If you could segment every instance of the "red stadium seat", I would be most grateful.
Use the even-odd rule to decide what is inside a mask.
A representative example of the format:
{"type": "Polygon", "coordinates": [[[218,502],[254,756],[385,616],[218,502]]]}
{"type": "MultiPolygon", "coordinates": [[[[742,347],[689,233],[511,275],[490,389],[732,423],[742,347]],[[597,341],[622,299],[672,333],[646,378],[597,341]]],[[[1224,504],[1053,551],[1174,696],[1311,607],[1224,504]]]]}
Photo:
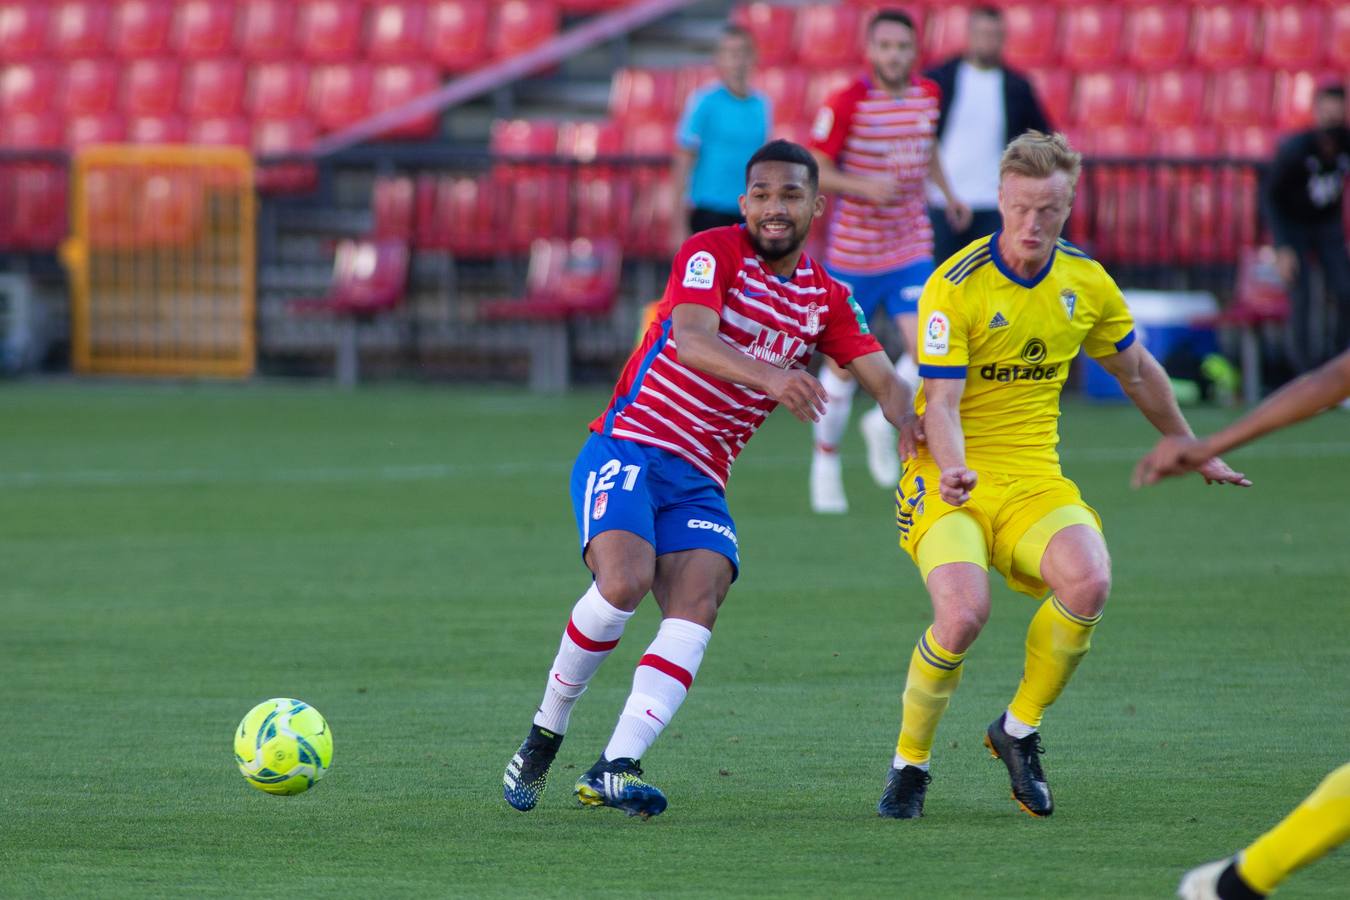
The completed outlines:
{"type": "Polygon", "coordinates": [[[1004,56],[1009,65],[1021,69],[1037,66],[1050,66],[1058,62],[1059,54],[1058,30],[1059,10],[1042,3],[1021,2],[1008,5],[1003,8],[1006,37],[1004,56]]]}
{"type": "Polygon", "coordinates": [[[336,251],[333,279],[327,294],[322,298],[294,301],[290,307],[295,312],[356,316],[368,316],[394,308],[402,302],[406,288],[409,259],[408,244],[398,239],[361,240],[346,239],[339,242],[336,251]]]}
{"type": "Polygon", "coordinates": [[[1329,12],[1328,29],[1327,64],[1337,70],[1343,72],[1350,71],[1350,4],[1343,4],[1334,5],[1329,12]]]}
{"type": "Polygon", "coordinates": [[[26,113],[39,114],[51,110],[60,96],[58,85],[60,81],[60,71],[52,64],[47,62],[14,63],[0,70],[0,112],[5,116],[26,113]]]}
{"type": "Polygon", "coordinates": [[[598,157],[613,157],[623,153],[624,135],[619,123],[609,120],[598,122],[584,122],[574,121],[564,122],[559,126],[556,149],[559,155],[585,163],[590,162],[598,157]]]}
{"type": "Polygon", "coordinates": [[[585,237],[614,237],[626,234],[633,201],[633,187],[630,179],[616,176],[604,177],[586,177],[579,179],[575,187],[576,215],[575,235],[585,237]]]}
{"type": "Polygon", "coordinates": [[[1221,147],[1224,155],[1234,159],[1267,162],[1273,159],[1277,145],[1278,135],[1268,127],[1263,125],[1246,125],[1226,128],[1221,131],[1221,147]]]}
{"type": "Polygon", "coordinates": [[[858,65],[863,57],[860,36],[862,27],[860,10],[853,6],[819,3],[802,7],[799,13],[796,42],[798,62],[810,68],[821,69],[849,65],[858,65]]]}
{"type": "Polygon", "coordinates": [[[673,69],[640,69],[626,68],[615,71],[611,85],[610,111],[613,116],[620,119],[637,119],[652,118],[669,122],[674,120],[678,112],[675,101],[677,72],[673,69]]]}
{"type": "Polygon", "coordinates": [[[1255,59],[1256,11],[1253,7],[1220,5],[1197,8],[1194,12],[1194,54],[1196,62],[1208,68],[1223,69],[1246,65],[1255,59]]]}
{"type": "Polygon", "coordinates": [[[118,105],[120,67],[118,63],[108,59],[87,59],[72,61],[66,70],[61,97],[64,101],[64,109],[69,114],[100,114],[110,112],[118,105]]]}
{"type": "Polygon", "coordinates": [[[56,251],[67,234],[67,187],[69,179],[64,167],[53,163],[25,164],[0,168],[0,195],[5,195],[0,211],[0,246],[18,250],[56,251]]]}
{"type": "Polygon", "coordinates": [[[1124,38],[1125,61],[1133,68],[1145,70],[1162,70],[1186,64],[1190,59],[1191,10],[1182,4],[1151,2],[1126,11],[1124,38]]]}
{"type": "Polygon", "coordinates": [[[1094,70],[1112,66],[1121,56],[1123,11],[1119,6],[1104,4],[1088,4],[1066,8],[1062,13],[1061,56],[1063,63],[1076,70],[1094,70]]]}
{"type": "Polygon", "coordinates": [[[718,80],[715,68],[710,65],[696,65],[682,67],[677,70],[675,82],[675,107],[677,119],[686,107],[689,98],[695,91],[711,84],[718,80]]]}
{"type": "MultiPolygon", "coordinates": [[[[281,119],[267,119],[255,121],[252,136],[254,153],[260,157],[305,152],[312,146],[315,139],[314,124],[305,118],[293,117],[281,119]]],[[[311,162],[295,161],[268,164],[260,159],[261,165],[254,177],[258,188],[262,192],[295,192],[311,190],[317,185],[317,171],[311,162]]]]}
{"type": "Polygon", "coordinates": [[[301,0],[298,11],[297,30],[297,45],[302,56],[312,62],[344,62],[359,57],[363,9],[360,0],[301,0]]]}
{"type": "Polygon", "coordinates": [[[1254,125],[1267,125],[1272,123],[1273,77],[1269,70],[1255,69],[1238,69],[1216,74],[1212,81],[1211,117],[1214,123],[1223,126],[1254,125]]]}
{"type": "Polygon", "coordinates": [[[747,29],[751,35],[757,51],[759,65],[775,66],[793,63],[795,59],[794,40],[797,16],[796,7],[764,2],[754,2],[739,7],[733,12],[732,21],[747,29]]]}
{"type": "Polygon", "coordinates": [[[249,121],[241,116],[220,116],[193,121],[188,130],[188,139],[190,143],[209,146],[231,146],[250,147],[252,142],[252,133],[249,121]]]}
{"type": "Polygon", "coordinates": [[[96,57],[104,55],[108,50],[109,14],[108,3],[97,0],[61,0],[52,10],[50,22],[49,49],[54,56],[65,59],[96,57]]]}
{"type": "Polygon", "coordinates": [[[164,144],[185,142],[187,135],[187,123],[182,117],[174,115],[136,116],[128,120],[127,137],[132,143],[143,144],[164,144]]]}
{"type": "Polygon", "coordinates": [[[0,115],[0,146],[13,149],[58,149],[64,146],[64,121],[56,114],[26,113],[0,115]]]}
{"type": "Polygon", "coordinates": [[[550,0],[505,0],[496,4],[496,19],[491,31],[492,56],[499,59],[517,56],[555,37],[560,29],[560,14],[556,5],[550,0]]]}
{"type": "Polygon", "coordinates": [[[424,175],[418,178],[416,188],[415,245],[422,249],[447,251],[459,258],[487,259],[495,256],[500,250],[496,240],[498,221],[496,190],[491,179],[462,176],[440,176],[424,175]]]}
{"type": "Polygon", "coordinates": [[[287,119],[304,115],[308,105],[310,74],[309,67],[304,63],[274,62],[253,66],[249,72],[245,105],[254,118],[287,119]]]}
{"type": "Polygon", "coordinates": [[[1146,76],[1144,101],[1141,113],[1142,121],[1149,126],[1166,129],[1175,126],[1191,125],[1204,121],[1208,81],[1205,71],[1189,69],[1154,72],[1146,76]]]}
{"type": "Polygon", "coordinates": [[[244,108],[246,77],[244,65],[236,59],[201,59],[188,65],[184,75],[182,107],[188,116],[195,119],[238,115],[244,108]]]}
{"type": "Polygon", "coordinates": [[[1130,122],[1134,120],[1138,90],[1137,77],[1133,72],[1117,70],[1084,73],[1079,77],[1076,85],[1074,105],[1074,121],[1082,129],[1130,122]]]}
{"type": "MultiPolygon", "coordinates": [[[[608,313],[618,299],[622,257],[618,242],[607,236],[594,239],[581,237],[569,242],[561,239],[532,241],[524,297],[483,302],[479,307],[479,315],[485,320],[563,321],[580,316],[594,316],[608,313]]],[[[535,367],[547,365],[532,361],[531,382],[537,385],[547,384],[547,378],[535,367]]],[[[558,378],[566,381],[566,373],[559,373],[558,378]]]]}
{"type": "Polygon", "coordinates": [[[125,139],[126,131],[125,119],[121,114],[107,113],[94,113],[83,115],[77,115],[70,118],[67,123],[66,136],[68,145],[73,148],[91,144],[118,143],[125,139]]]}
{"type": "Polygon", "coordinates": [[[1029,70],[1027,75],[1053,127],[1059,127],[1070,121],[1074,80],[1074,74],[1062,67],[1029,70]]]}
{"type": "Polygon", "coordinates": [[[425,19],[426,8],[424,3],[411,0],[379,0],[370,7],[366,55],[368,59],[378,62],[408,63],[419,60],[423,54],[425,19]]]}
{"type": "Polygon", "coordinates": [[[566,15],[579,15],[597,13],[618,9],[628,4],[632,0],[557,0],[558,7],[566,15]]]}
{"type": "Polygon", "coordinates": [[[559,126],[556,121],[516,119],[516,120],[496,120],[492,126],[489,148],[494,157],[510,158],[553,156],[556,152],[559,141],[559,126]]]}
{"type": "Polygon", "coordinates": [[[381,176],[376,178],[372,191],[373,230],[372,235],[375,239],[394,238],[409,242],[414,234],[415,190],[413,178],[406,176],[381,176]]]}
{"type": "Polygon", "coordinates": [[[1089,157],[1119,158],[1138,158],[1148,156],[1153,152],[1154,140],[1153,132],[1140,126],[1124,124],[1108,124],[1085,130],[1075,136],[1074,146],[1089,157]]]}
{"type": "Polygon", "coordinates": [[[174,113],[178,108],[181,78],[181,68],[178,60],[166,59],[141,59],[130,62],[123,70],[122,109],[133,116],[165,116],[174,113]]]}
{"type": "Polygon", "coordinates": [[[506,181],[499,181],[505,216],[499,229],[499,237],[507,251],[518,252],[525,251],[536,238],[566,236],[570,226],[566,215],[559,215],[559,211],[568,208],[568,181],[555,173],[533,171],[514,174],[506,181]]]}
{"type": "Polygon", "coordinates": [[[294,61],[294,46],[292,36],[295,30],[296,6],[292,0],[243,0],[239,13],[238,49],[242,56],[252,61],[294,61]]]}
{"type": "Polygon", "coordinates": [[[0,7],[0,60],[6,63],[30,61],[42,58],[46,55],[49,18],[49,4],[43,0],[23,0],[23,2],[9,2],[0,7]]]}
{"type": "Polygon", "coordinates": [[[813,121],[821,108],[830,96],[852,83],[858,76],[857,68],[843,68],[826,71],[811,73],[804,102],[805,119],[813,121]]]}
{"type": "Polygon", "coordinates": [[[162,55],[167,49],[172,13],[171,5],[163,0],[120,0],[114,8],[111,29],[111,48],[115,55],[128,60],[162,55]]]}
{"type": "Polygon", "coordinates": [[[675,150],[675,126],[672,122],[656,120],[636,120],[627,123],[624,136],[624,149],[627,154],[644,157],[667,157],[675,150]]]}
{"type": "Polygon", "coordinates": [[[940,63],[955,55],[960,54],[966,47],[968,31],[969,6],[953,4],[936,7],[927,23],[927,33],[923,44],[921,58],[925,63],[940,63]]]}
{"type": "Polygon", "coordinates": [[[1324,60],[1328,25],[1323,9],[1303,3],[1291,3],[1265,9],[1261,31],[1261,62],[1268,67],[1280,69],[1310,68],[1320,66],[1324,60]]]}
{"type": "Polygon", "coordinates": [[[1310,127],[1312,118],[1313,97],[1318,84],[1324,76],[1316,72],[1301,71],[1297,72],[1277,72],[1275,78],[1274,121],[1277,129],[1284,131],[1310,127]]]}
{"type": "Polygon", "coordinates": [[[770,135],[771,139],[784,139],[805,146],[809,145],[811,138],[811,122],[806,120],[781,121],[776,119],[773,124],[773,129],[770,135]]]}
{"type": "Polygon", "coordinates": [[[1217,157],[1221,152],[1220,132],[1213,126],[1178,124],[1157,130],[1155,150],[1159,157],[1182,159],[1217,157]]]}
{"type": "Polygon", "coordinates": [[[310,98],[310,115],[321,132],[331,132],[352,124],[368,116],[371,110],[370,103],[373,77],[371,67],[363,62],[317,66],[311,73],[310,98]]]}
{"type": "Polygon", "coordinates": [[[236,14],[236,3],[232,0],[183,0],[177,5],[171,36],[171,44],[178,55],[187,59],[207,59],[230,55],[233,49],[236,14]]]}
{"type": "MultiPolygon", "coordinates": [[[[372,112],[390,110],[434,90],[439,84],[438,70],[432,63],[411,62],[406,64],[391,64],[375,67],[370,95],[369,107],[372,112]]],[[[382,132],[381,138],[425,138],[433,136],[438,128],[439,118],[435,111],[422,115],[401,126],[382,132]]]]}
{"type": "Polygon", "coordinates": [[[630,231],[624,242],[627,252],[648,259],[668,260],[671,252],[670,239],[677,208],[680,202],[667,170],[663,170],[654,178],[641,183],[635,190],[634,201],[629,221],[630,231]]]}
{"type": "Polygon", "coordinates": [[[796,120],[814,113],[816,110],[807,110],[805,102],[807,92],[808,80],[806,72],[796,66],[782,66],[778,67],[760,69],[754,74],[754,87],[764,93],[772,104],[773,116],[775,120],[796,120]]]}
{"type": "Polygon", "coordinates": [[[427,9],[425,37],[426,46],[432,60],[448,73],[457,73],[471,70],[483,64],[489,56],[488,38],[490,11],[487,0],[432,0],[427,9]]]}

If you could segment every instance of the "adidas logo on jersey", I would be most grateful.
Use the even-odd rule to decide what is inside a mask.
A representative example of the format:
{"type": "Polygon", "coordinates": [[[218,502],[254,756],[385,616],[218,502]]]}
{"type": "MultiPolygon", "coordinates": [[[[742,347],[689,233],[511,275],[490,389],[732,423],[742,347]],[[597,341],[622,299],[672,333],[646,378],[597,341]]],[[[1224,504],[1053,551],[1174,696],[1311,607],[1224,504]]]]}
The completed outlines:
{"type": "Polygon", "coordinates": [[[999,328],[1006,327],[1010,324],[1001,312],[997,312],[991,320],[988,327],[991,330],[999,328]]]}

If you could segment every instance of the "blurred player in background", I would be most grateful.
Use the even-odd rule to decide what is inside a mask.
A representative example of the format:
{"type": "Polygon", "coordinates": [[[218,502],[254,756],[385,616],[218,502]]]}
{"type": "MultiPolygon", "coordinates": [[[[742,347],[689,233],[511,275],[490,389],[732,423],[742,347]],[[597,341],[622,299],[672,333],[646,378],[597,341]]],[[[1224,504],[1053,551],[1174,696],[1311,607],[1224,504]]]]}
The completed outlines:
{"type": "MultiPolygon", "coordinates": [[[[919,639],[908,669],[899,739],[878,811],[883,817],[914,818],[922,815],[931,751],[938,724],[961,678],[964,658],[990,615],[989,565],[993,564],[1015,590],[1043,600],[1028,629],[1023,677],[1009,707],[986,729],[986,745],[1008,768],[1014,799],[1033,816],[1051,815],[1052,796],[1040,763],[1042,716],[1066,686],[1088,647],[1110,591],[1110,560],[1098,517],[1083,501],[1075,484],[1062,475],[1057,454],[1059,399],[1072,361],[1082,347],[1112,374],[1145,417],[1164,435],[1192,434],[1174,399],[1168,375],[1135,338],[1132,320],[1120,291],[1101,266],[1059,236],[1071,209],[1081,158],[1061,136],[1030,131],[1008,144],[1000,165],[999,205],[1004,228],[956,253],[928,282],[920,302],[919,370],[923,380],[916,403],[928,442],[905,466],[895,501],[901,546],[917,563],[932,599],[934,623],[919,639]]],[[[1215,457],[1199,467],[1206,480],[1250,484],[1215,457]]]]}
{"type": "Polygon", "coordinates": [[[622,374],[608,407],[595,422],[573,470],[571,488],[583,557],[595,580],[572,610],[532,728],[504,774],[504,797],[522,812],[534,808],[569,722],[571,710],[604,659],[618,643],[628,620],[650,590],[662,612],[658,634],[638,663],[631,693],[601,758],[576,782],[575,793],[584,805],[613,807],[646,818],[666,809],[663,792],[643,780],[639,761],[682,704],[702,661],[720,605],[739,570],[738,540],[723,493],[733,460],[771,411],[781,402],[802,421],[814,421],[826,405],[825,392],[805,368],[816,349],[848,368],[901,431],[901,446],[912,452],[916,433],[910,392],[899,380],[848,292],[802,252],[813,219],[823,213],[816,163],[805,147],[778,140],[761,147],[748,163],[741,206],[748,223],[704,231],[687,240],[676,257],[658,316],[622,374]]]}
{"type": "Polygon", "coordinates": [[[685,215],[674,217],[674,247],[678,247],[691,233],[744,221],[737,200],[742,192],[745,162],[767,141],[772,129],[772,107],[767,97],[749,87],[756,54],[751,34],[737,25],[727,25],[723,32],[713,59],[719,81],[696,90],[688,100],[678,126],[673,161],[673,182],[678,195],[687,203],[685,215]]]}
{"type": "MultiPolygon", "coordinates": [[[[1184,876],[1177,895],[1185,900],[1250,900],[1267,896],[1293,872],[1313,862],[1350,838],[1350,762],[1329,774],[1308,798],[1280,823],[1238,854],[1194,869],[1184,876]]],[[[1248,414],[1209,438],[1165,437],[1137,466],[1133,480],[1136,487],[1195,470],[1217,454],[1230,451],[1262,436],[1315,415],[1350,398],[1350,349],[1323,366],[1280,390],[1248,414]]]]}
{"type": "MultiPolygon", "coordinates": [[[[870,21],[866,33],[866,58],[870,72],[829,98],[812,125],[812,149],[820,166],[822,191],[838,195],[827,237],[826,262],[832,276],[847,283],[868,319],[880,304],[894,318],[903,340],[905,353],[896,370],[911,389],[918,383],[914,359],[917,299],[933,267],[933,239],[927,212],[926,186],[930,180],[947,199],[947,214],[954,229],[962,230],[969,224],[970,210],[950,189],[934,149],[940,97],[935,83],[915,76],[918,46],[914,23],[904,11],[883,10],[870,21]]],[[[846,373],[827,363],[820,378],[831,401],[814,430],[814,450],[810,476],[811,507],[817,513],[845,513],[848,507],[842,480],[839,445],[849,420],[855,385],[846,373]]],[[[877,484],[892,490],[900,474],[892,430],[879,407],[863,417],[861,425],[868,450],[869,470],[877,484]]]]}

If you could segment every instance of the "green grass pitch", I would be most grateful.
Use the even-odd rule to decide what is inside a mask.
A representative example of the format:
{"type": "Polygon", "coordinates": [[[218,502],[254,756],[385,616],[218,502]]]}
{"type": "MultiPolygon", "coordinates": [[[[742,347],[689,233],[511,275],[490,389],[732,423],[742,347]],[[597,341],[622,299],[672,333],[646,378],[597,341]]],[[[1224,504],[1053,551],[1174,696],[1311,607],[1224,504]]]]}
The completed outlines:
{"type": "MultiPolygon", "coordinates": [[[[1126,481],[1151,431],[1132,409],[1068,404],[1063,423],[1065,469],[1104,518],[1115,562],[1115,590],[1091,654],[1043,728],[1057,814],[1039,822],[1015,810],[1002,767],[980,747],[981,733],[1015,689],[1031,602],[996,584],[994,612],[939,734],[926,819],[881,822],[873,812],[896,734],[903,666],[930,614],[916,572],[896,547],[890,497],[869,487],[856,430],[847,443],[852,514],[832,520],[806,512],[807,429],[780,411],[745,452],[730,487],[745,562],[689,700],[643,764],[672,800],[667,814],[647,823],[573,806],[570,783],[603,747],[657,618],[645,606],[581,703],[541,807],[523,816],[501,801],[501,770],[527,728],[568,610],[585,586],[565,484],[572,459],[604,397],[598,390],[550,400],[512,391],[388,387],[343,393],[274,385],[181,387],[70,383],[0,387],[0,747],[0,896],[803,896],[1133,898],[1170,896],[1183,869],[1229,853],[1265,831],[1350,753],[1350,556],[1346,547],[1350,416],[1336,411],[1231,457],[1257,484],[1249,492],[1182,481],[1134,494],[1126,481]],[[335,733],[335,766],[317,789],[293,799],[266,796],[246,786],[231,761],[231,730],[254,703],[271,696],[299,696],[323,711],[335,733]]],[[[1345,897],[1350,851],[1343,850],[1289,880],[1284,898],[1345,897]]],[[[1198,411],[1197,428],[1213,430],[1228,413],[1198,411]]]]}

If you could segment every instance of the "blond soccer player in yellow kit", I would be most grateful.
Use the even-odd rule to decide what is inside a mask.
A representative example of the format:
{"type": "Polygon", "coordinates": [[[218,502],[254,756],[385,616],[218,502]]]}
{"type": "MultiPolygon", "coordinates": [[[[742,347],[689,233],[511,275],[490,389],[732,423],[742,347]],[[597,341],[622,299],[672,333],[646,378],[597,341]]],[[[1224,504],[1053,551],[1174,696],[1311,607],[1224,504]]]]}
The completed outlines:
{"type": "MultiPolygon", "coordinates": [[[[1059,237],[1070,211],[1081,158],[1062,137],[1031,131],[1010,142],[1001,160],[999,198],[1003,230],[976,241],[944,263],[927,282],[919,304],[920,389],[915,407],[924,418],[927,446],[905,464],[896,498],[900,545],[917,563],[931,597],[935,618],[912,653],[905,689],[899,741],[878,810],[883,817],[914,818],[923,814],[931,749],[940,719],[961,678],[964,658],[990,615],[989,566],[996,568],[1014,589],[1043,601],[1029,624],[1023,677],[1009,707],[987,728],[986,745],[1008,767],[1014,799],[1033,816],[1050,816],[1054,805],[1039,759],[1041,717],[1063,690],[1088,648],[1110,588],[1110,561],[1097,515],[1061,471],[1056,450],[1059,398],[1072,360],[1082,348],[1118,379],[1128,397],[1163,435],[1190,435],[1164,370],[1135,339],[1131,316],[1119,290],[1100,265],[1059,237]]],[[[1249,484],[1218,459],[1209,459],[1199,469],[1209,481],[1249,484]]]]}
{"type": "MultiPolygon", "coordinates": [[[[1287,817],[1235,856],[1206,864],[1185,873],[1177,894],[1183,900],[1253,900],[1267,896],[1295,870],[1311,863],[1350,838],[1350,763],[1346,763],[1325,777],[1315,790],[1287,817]]],[[[1278,391],[1247,415],[1207,439],[1167,437],[1137,465],[1134,478],[1135,487],[1192,471],[1204,460],[1319,413],[1350,398],[1350,349],[1321,367],[1278,391]]]]}

